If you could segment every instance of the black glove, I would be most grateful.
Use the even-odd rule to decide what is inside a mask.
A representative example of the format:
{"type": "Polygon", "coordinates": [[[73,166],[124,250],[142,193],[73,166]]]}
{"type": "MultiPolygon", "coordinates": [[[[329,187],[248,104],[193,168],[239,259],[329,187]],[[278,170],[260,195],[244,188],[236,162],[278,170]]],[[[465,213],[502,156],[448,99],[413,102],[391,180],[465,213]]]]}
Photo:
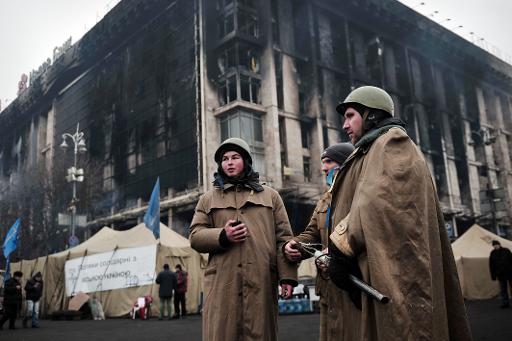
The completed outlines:
{"type": "Polygon", "coordinates": [[[329,246],[330,260],[328,270],[329,277],[336,286],[343,290],[347,291],[351,300],[358,309],[361,309],[361,291],[349,280],[349,273],[359,278],[363,277],[357,264],[357,260],[354,258],[349,258],[340,251],[331,243],[329,246]]]}

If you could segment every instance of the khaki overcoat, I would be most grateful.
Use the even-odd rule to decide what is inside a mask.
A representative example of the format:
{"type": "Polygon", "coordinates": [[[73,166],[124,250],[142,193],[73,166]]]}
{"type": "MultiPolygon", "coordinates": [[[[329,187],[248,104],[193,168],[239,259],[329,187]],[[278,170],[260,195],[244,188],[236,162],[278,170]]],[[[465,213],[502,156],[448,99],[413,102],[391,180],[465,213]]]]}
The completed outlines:
{"type": "Polygon", "coordinates": [[[342,167],[332,188],[332,224],[334,230],[330,237],[342,252],[356,256],[365,281],[392,299],[386,306],[362,294],[362,310],[358,310],[351,302],[346,292],[342,294],[342,301],[338,311],[340,333],[338,340],[354,341],[363,340],[408,340],[412,341],[427,340],[472,340],[450,243],[447,236],[442,213],[431,175],[421,152],[402,129],[394,127],[383,133],[372,144],[357,148],[342,167]]]}
{"type": "MultiPolygon", "coordinates": [[[[337,311],[339,307],[342,291],[331,282],[326,274],[322,274],[319,269],[317,276],[315,287],[316,294],[320,297],[320,341],[333,340],[337,340],[337,335],[339,334],[337,321],[338,315],[337,311]]],[[[324,250],[328,245],[329,232],[328,227],[327,217],[331,199],[331,192],[326,192],[319,200],[315,208],[309,223],[303,232],[292,239],[299,242],[308,243],[321,243],[324,250]]]]}
{"type": "Polygon", "coordinates": [[[196,251],[209,254],[208,266],[205,270],[204,283],[203,340],[213,341],[260,340],[277,340],[277,318],[278,282],[284,280],[296,283],[297,277],[297,266],[287,261],[281,251],[285,242],[292,238],[292,232],[287,214],[281,198],[275,190],[263,185],[264,190],[259,192],[243,187],[226,184],[223,189],[215,188],[204,194],[197,204],[190,229],[190,237],[191,245],[196,251]],[[226,248],[221,246],[219,238],[224,226],[229,219],[239,220],[247,225],[248,233],[247,239],[241,243],[236,243],[226,248]]]}

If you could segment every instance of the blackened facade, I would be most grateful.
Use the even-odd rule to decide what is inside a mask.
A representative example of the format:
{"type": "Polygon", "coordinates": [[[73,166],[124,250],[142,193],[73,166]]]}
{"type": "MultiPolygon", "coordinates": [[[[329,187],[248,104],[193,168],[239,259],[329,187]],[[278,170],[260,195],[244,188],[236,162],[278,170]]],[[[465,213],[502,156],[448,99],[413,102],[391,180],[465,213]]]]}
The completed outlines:
{"type": "Polygon", "coordinates": [[[30,80],[30,87],[0,114],[0,174],[2,189],[0,212],[4,221],[14,221],[15,216],[25,216],[24,236],[41,242],[29,251],[37,254],[63,248],[69,232],[56,223],[57,213],[65,211],[71,197],[70,186],[63,179],[72,157],[58,148],[63,133],[74,131],[78,122],[87,139],[88,153],[79,159],[87,180],[79,186],[79,213],[86,214],[90,224],[79,233],[81,240],[104,224],[121,229],[131,227],[141,218],[156,178],[160,175],[162,220],[185,235],[197,197],[210,187],[215,165],[212,154],[222,139],[235,136],[245,138],[253,149],[255,166],[264,181],[278,189],[284,197],[293,227],[298,232],[306,225],[315,202],[324,190],[319,161],[320,152],[328,145],[346,139],[335,106],[352,88],[365,84],[381,86],[393,95],[399,117],[407,121],[409,134],[423,150],[434,176],[449,229],[458,234],[476,222],[503,234],[509,233],[512,191],[512,67],[401,4],[391,0],[340,1],[328,0],[203,0],[149,1],[123,0],[86,35],[37,78],[30,80]],[[36,201],[34,193],[42,193],[36,201]]]}

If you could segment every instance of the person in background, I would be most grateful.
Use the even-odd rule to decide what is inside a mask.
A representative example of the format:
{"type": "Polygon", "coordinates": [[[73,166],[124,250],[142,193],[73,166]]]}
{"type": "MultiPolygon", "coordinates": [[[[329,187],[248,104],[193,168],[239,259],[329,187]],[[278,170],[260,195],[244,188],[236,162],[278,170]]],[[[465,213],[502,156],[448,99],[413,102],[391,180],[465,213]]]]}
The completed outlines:
{"type": "MultiPolygon", "coordinates": [[[[291,261],[297,261],[311,257],[311,255],[301,250],[299,243],[311,243],[315,244],[320,243],[324,253],[328,253],[328,243],[330,231],[329,221],[330,215],[331,192],[329,190],[322,196],[318,202],[308,225],[304,231],[286,244],[284,250],[286,257],[291,261]]],[[[320,297],[320,341],[331,340],[335,340],[337,334],[336,329],[340,326],[336,321],[338,315],[337,312],[341,290],[330,281],[325,268],[319,267],[315,287],[316,294],[320,297]]],[[[321,155],[322,171],[324,172],[327,186],[331,186],[336,175],[340,167],[351,153],[355,150],[351,143],[339,143],[328,147],[324,151],[321,155]]]]}
{"type": "Polygon", "coordinates": [[[285,243],[293,237],[289,221],[282,199],[276,190],[259,183],[259,177],[252,167],[252,159],[249,145],[243,139],[231,138],[223,142],[216,151],[214,158],[218,166],[218,172],[214,174],[214,187],[201,196],[195,210],[190,229],[190,239],[192,248],[199,252],[209,254],[208,264],[204,272],[203,340],[210,341],[242,340],[247,341],[272,341],[277,339],[278,283],[285,299],[292,296],[293,286],[297,286],[297,266],[285,258],[281,250],[285,243]]]}
{"type": "Polygon", "coordinates": [[[5,282],[4,293],[4,315],[0,321],[0,329],[3,329],[3,326],[6,321],[9,320],[9,329],[15,329],[15,323],[22,301],[22,289],[21,280],[23,273],[19,271],[15,271],[12,277],[5,282]]]}
{"type": "Polygon", "coordinates": [[[158,275],[156,279],[156,283],[159,284],[160,311],[159,316],[159,320],[162,320],[165,315],[165,310],[167,310],[167,316],[170,320],[172,315],[171,301],[173,296],[173,292],[176,287],[176,276],[170,269],[168,264],[164,264],[163,269],[158,275]]]}
{"type": "Polygon", "coordinates": [[[25,285],[26,301],[26,312],[22,322],[24,327],[26,329],[28,320],[31,319],[31,324],[32,328],[39,328],[39,305],[43,292],[43,283],[42,276],[41,272],[37,272],[32,278],[27,281],[25,285]]]}
{"type": "Polygon", "coordinates": [[[498,280],[500,284],[500,293],[502,301],[500,308],[508,308],[510,304],[509,303],[509,296],[508,289],[509,285],[512,289],[512,252],[507,248],[502,247],[499,241],[493,239],[492,243],[493,249],[490,254],[489,263],[492,281],[498,280]]]}
{"type": "Polygon", "coordinates": [[[188,286],[188,274],[186,271],[182,270],[182,266],[178,263],[175,268],[175,272],[177,283],[175,290],[174,297],[174,307],[175,311],[174,318],[181,318],[179,317],[185,318],[186,314],[186,294],[188,286]]]}

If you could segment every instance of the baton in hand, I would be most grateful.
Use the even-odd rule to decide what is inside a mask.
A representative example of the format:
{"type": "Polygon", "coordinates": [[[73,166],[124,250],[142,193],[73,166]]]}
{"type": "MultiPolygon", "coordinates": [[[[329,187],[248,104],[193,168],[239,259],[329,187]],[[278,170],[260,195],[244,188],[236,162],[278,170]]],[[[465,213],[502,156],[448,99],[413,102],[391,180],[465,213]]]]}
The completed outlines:
{"type": "MultiPolygon", "coordinates": [[[[351,283],[355,285],[359,289],[370,297],[374,299],[383,304],[387,304],[390,300],[389,297],[383,294],[374,288],[370,285],[352,274],[348,274],[348,277],[351,283]]],[[[325,265],[323,266],[328,266],[330,261],[330,257],[320,251],[316,251],[314,254],[315,258],[315,263],[321,263],[325,265]]]]}

